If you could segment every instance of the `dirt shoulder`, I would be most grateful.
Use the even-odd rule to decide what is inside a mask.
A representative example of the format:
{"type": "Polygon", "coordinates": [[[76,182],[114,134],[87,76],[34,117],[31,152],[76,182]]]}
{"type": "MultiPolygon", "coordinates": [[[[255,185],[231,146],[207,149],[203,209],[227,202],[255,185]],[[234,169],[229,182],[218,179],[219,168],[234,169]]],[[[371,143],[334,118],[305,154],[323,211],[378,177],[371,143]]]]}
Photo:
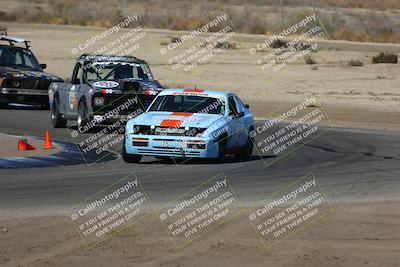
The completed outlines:
{"type": "Polygon", "coordinates": [[[400,202],[384,202],[379,203],[344,204],[335,206],[335,211],[323,219],[309,226],[269,249],[265,249],[245,217],[239,216],[180,250],[174,249],[158,218],[152,215],[147,216],[136,224],[120,232],[101,244],[89,250],[83,244],[68,217],[1,218],[0,223],[0,264],[11,266],[131,266],[265,266],[266,262],[272,266],[399,266],[400,258],[400,250],[399,246],[400,234],[398,230],[400,223],[400,202]]]}
{"type": "MultiPolygon", "coordinates": [[[[353,107],[341,107],[329,105],[321,105],[321,107],[331,122],[330,126],[337,127],[364,129],[368,129],[380,131],[400,133],[400,112],[394,111],[373,110],[353,107]]],[[[276,111],[284,112],[298,105],[300,103],[292,102],[248,102],[248,103],[256,118],[269,119],[281,113],[276,111]]]]}

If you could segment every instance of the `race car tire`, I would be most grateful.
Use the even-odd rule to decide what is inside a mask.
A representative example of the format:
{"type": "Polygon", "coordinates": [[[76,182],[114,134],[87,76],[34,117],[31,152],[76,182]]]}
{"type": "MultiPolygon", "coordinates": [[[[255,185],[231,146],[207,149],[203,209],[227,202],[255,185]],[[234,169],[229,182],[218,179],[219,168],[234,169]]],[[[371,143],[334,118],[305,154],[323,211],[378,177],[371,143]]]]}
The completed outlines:
{"type": "Polygon", "coordinates": [[[246,159],[250,158],[252,154],[254,143],[254,137],[251,136],[250,132],[254,130],[251,127],[248,133],[248,136],[246,146],[245,145],[244,150],[243,157],[246,159]]]}
{"type": "Polygon", "coordinates": [[[227,141],[227,136],[228,135],[224,134],[219,137],[218,146],[218,161],[221,162],[225,161],[226,153],[227,141]]]}
{"type": "Polygon", "coordinates": [[[139,163],[141,161],[142,157],[141,155],[137,155],[129,154],[126,152],[125,144],[125,140],[124,139],[124,144],[122,148],[122,157],[125,162],[130,163],[139,163]]]}
{"type": "MultiPolygon", "coordinates": [[[[84,101],[80,101],[78,107],[78,112],[77,125],[78,129],[85,129],[88,123],[89,121],[90,123],[90,118],[88,118],[88,114],[87,107],[84,101]]],[[[85,131],[83,132],[87,132],[89,131],[85,131]]]]}
{"type": "Polygon", "coordinates": [[[9,105],[8,101],[1,96],[0,97],[0,108],[5,108],[9,105]]]}
{"type": "Polygon", "coordinates": [[[55,128],[65,128],[67,124],[67,120],[62,117],[62,115],[59,110],[59,100],[56,98],[55,98],[51,106],[51,121],[54,129],[55,128]]]}

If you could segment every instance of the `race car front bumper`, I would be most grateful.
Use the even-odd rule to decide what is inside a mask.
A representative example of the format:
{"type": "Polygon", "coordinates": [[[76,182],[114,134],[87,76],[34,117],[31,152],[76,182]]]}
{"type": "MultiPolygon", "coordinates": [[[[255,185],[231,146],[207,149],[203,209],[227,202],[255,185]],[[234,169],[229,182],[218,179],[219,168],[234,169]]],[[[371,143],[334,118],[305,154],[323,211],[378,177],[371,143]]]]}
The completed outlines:
{"type": "Polygon", "coordinates": [[[13,88],[0,88],[0,102],[6,104],[10,103],[27,104],[48,104],[49,102],[48,94],[48,90],[27,89],[13,88]]]}
{"type": "Polygon", "coordinates": [[[218,158],[219,152],[218,143],[213,140],[209,139],[193,137],[175,136],[145,135],[128,134],[125,139],[125,148],[127,153],[131,154],[153,156],[180,158],[218,158]]]}

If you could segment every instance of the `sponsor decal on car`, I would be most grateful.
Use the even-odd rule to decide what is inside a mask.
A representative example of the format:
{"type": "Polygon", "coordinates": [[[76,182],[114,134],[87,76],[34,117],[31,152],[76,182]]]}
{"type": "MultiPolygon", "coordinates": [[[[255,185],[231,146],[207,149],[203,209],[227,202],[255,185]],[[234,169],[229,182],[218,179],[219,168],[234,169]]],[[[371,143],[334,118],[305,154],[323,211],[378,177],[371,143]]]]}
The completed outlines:
{"type": "Polygon", "coordinates": [[[93,82],[93,86],[97,87],[108,88],[113,88],[119,86],[118,82],[112,81],[98,81],[94,83],[93,82]]]}

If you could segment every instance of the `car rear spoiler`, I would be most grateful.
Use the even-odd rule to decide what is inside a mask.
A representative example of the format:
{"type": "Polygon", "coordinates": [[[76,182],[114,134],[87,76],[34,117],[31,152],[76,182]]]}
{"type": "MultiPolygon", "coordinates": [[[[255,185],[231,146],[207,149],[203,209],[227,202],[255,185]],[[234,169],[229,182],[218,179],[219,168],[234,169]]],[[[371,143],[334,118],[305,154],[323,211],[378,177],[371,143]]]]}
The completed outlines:
{"type": "Polygon", "coordinates": [[[24,43],[27,49],[30,47],[29,43],[31,42],[25,39],[11,36],[4,35],[0,35],[0,41],[8,41],[11,46],[12,44],[12,46],[16,43],[24,43]]]}

